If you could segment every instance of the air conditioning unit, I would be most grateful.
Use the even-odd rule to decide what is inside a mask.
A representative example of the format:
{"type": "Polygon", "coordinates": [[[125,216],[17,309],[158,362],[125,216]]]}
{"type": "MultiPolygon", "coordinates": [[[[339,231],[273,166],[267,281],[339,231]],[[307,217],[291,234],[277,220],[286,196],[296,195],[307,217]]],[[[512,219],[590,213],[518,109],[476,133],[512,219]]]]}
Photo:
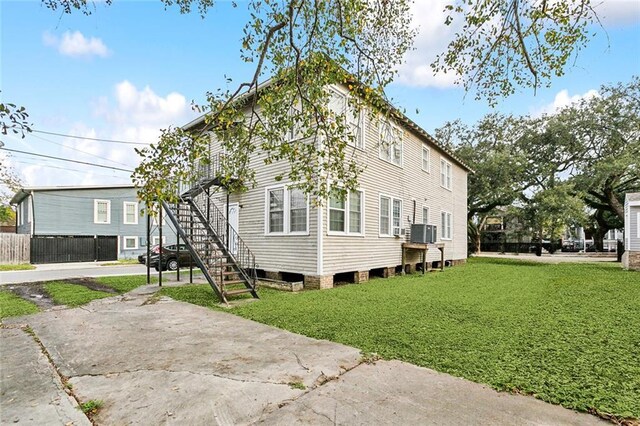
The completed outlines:
{"type": "Polygon", "coordinates": [[[434,244],[437,240],[437,228],[435,225],[421,224],[412,224],[411,227],[410,243],[429,244],[434,244]]]}

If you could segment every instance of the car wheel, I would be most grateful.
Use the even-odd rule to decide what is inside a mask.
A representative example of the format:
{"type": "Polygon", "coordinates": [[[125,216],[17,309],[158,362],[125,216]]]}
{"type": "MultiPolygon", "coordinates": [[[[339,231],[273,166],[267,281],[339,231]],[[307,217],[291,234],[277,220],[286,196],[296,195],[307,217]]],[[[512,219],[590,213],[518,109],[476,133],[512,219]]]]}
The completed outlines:
{"type": "Polygon", "coordinates": [[[167,262],[167,266],[168,270],[172,271],[176,271],[178,268],[178,261],[175,259],[171,259],[167,262]]]}

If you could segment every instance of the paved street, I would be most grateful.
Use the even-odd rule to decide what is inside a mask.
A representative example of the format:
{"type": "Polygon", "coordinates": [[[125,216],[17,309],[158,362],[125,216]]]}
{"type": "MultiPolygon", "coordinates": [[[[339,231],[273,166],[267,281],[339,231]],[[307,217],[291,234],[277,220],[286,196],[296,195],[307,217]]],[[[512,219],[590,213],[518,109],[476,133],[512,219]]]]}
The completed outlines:
{"type": "Polygon", "coordinates": [[[221,312],[163,298],[151,297],[158,287],[146,286],[125,295],[95,301],[80,308],[56,310],[8,320],[0,333],[0,361],[3,366],[0,384],[0,424],[88,424],[84,418],[78,418],[77,404],[93,400],[103,401],[103,406],[94,418],[95,424],[217,424],[224,425],[261,423],[275,425],[306,424],[395,424],[594,425],[608,424],[589,414],[579,413],[526,396],[497,392],[483,385],[397,361],[379,361],[374,364],[363,363],[359,349],[327,341],[312,339],[221,312]]]}

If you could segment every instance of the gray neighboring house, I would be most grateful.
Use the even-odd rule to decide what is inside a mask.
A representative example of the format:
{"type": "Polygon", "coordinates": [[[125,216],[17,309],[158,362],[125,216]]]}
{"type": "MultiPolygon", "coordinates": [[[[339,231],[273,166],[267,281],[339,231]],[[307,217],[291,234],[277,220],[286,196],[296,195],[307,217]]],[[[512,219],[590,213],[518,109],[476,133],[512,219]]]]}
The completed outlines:
{"type": "Polygon", "coordinates": [[[625,251],[622,258],[623,266],[627,269],[637,270],[640,271],[640,192],[634,193],[627,193],[625,197],[624,212],[625,210],[625,251]]]}
{"type": "MultiPolygon", "coordinates": [[[[135,187],[131,185],[102,185],[98,186],[71,186],[25,187],[16,192],[10,203],[16,206],[17,218],[17,233],[35,236],[99,236],[117,238],[117,242],[114,246],[112,256],[121,259],[133,258],[146,252],[146,218],[143,214],[143,204],[138,201],[135,187]]],[[[175,230],[163,220],[163,243],[168,244],[175,243],[175,230]]],[[[157,221],[152,223],[152,244],[157,244],[159,240],[157,221]]]]}

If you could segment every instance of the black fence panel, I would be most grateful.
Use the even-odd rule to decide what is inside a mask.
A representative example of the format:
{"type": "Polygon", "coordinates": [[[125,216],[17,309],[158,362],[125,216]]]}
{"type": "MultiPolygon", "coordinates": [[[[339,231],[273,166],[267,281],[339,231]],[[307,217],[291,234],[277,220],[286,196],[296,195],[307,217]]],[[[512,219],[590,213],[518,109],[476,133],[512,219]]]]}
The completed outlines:
{"type": "Polygon", "coordinates": [[[45,236],[39,235],[31,237],[31,263],[35,264],[50,263],[85,262],[100,260],[117,260],[117,236],[45,236]]]}

